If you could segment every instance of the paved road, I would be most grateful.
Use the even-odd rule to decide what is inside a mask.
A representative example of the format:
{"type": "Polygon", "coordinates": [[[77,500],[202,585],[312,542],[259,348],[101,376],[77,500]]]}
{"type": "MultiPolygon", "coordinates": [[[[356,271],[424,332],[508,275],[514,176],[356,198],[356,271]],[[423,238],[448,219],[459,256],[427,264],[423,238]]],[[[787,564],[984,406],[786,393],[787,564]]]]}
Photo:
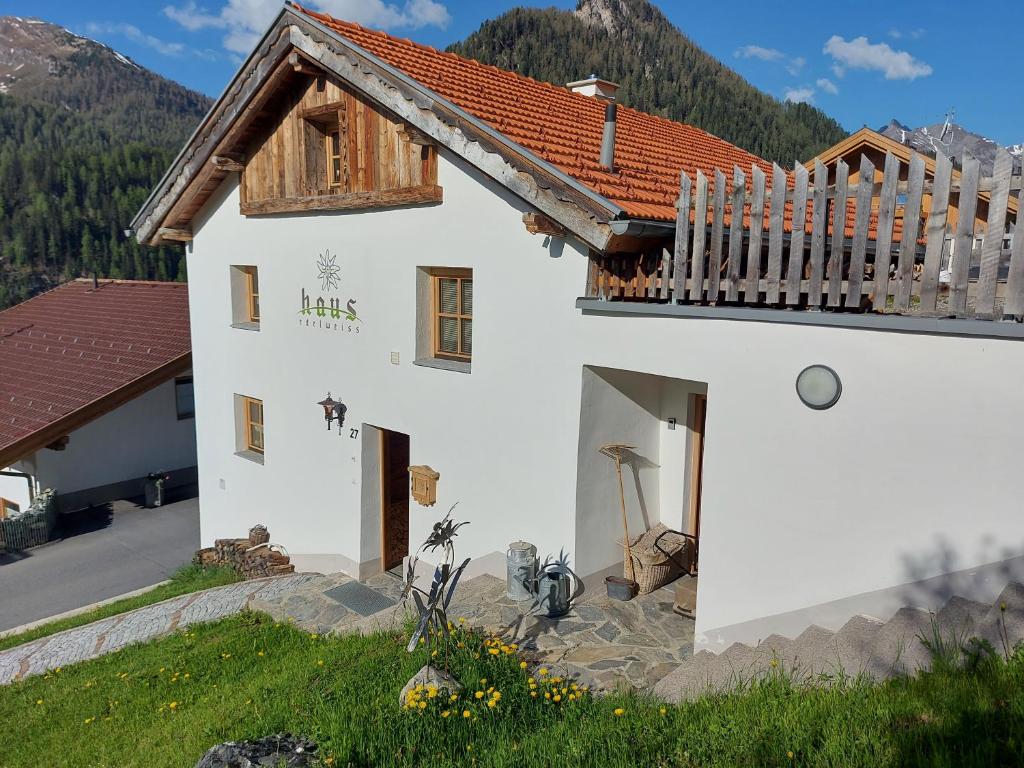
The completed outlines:
{"type": "Polygon", "coordinates": [[[0,631],[88,605],[163,581],[192,557],[199,546],[199,500],[193,498],[150,510],[126,501],[119,501],[102,510],[65,516],[64,525],[65,538],[17,555],[0,554],[0,631]]]}
{"type": "Polygon", "coordinates": [[[267,600],[296,589],[319,577],[314,574],[297,574],[232,584],[182,596],[78,627],[0,652],[0,685],[109,653],[131,644],[146,641],[188,626],[193,623],[215,620],[242,611],[254,597],[267,600]]]}

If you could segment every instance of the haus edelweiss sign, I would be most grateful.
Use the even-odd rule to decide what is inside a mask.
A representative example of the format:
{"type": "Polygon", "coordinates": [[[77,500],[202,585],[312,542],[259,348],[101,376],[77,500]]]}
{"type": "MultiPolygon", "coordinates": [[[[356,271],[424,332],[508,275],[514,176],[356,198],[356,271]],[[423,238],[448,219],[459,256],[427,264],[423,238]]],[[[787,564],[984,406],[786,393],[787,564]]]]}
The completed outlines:
{"type": "Polygon", "coordinates": [[[300,325],[307,327],[358,334],[360,330],[359,324],[362,322],[355,307],[357,301],[353,298],[348,298],[343,307],[341,296],[333,295],[341,291],[341,268],[337,263],[337,254],[332,255],[328,249],[318,255],[315,264],[316,276],[320,289],[320,295],[314,296],[303,287],[301,291],[300,325]]]}

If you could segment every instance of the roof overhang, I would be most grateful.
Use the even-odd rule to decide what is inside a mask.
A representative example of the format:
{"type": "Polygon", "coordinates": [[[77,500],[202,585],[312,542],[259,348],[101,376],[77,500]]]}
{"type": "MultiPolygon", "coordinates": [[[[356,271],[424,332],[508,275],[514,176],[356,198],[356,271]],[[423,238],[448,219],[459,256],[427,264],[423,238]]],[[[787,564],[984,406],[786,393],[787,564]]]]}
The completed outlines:
{"type": "Polygon", "coordinates": [[[481,121],[332,30],[287,3],[163,177],[131,223],[139,243],[157,244],[163,241],[161,230],[181,230],[198,208],[230,172],[214,164],[213,158],[238,151],[234,144],[289,71],[288,56],[293,52],[343,81],[386,108],[556,222],[591,247],[603,250],[613,236],[608,222],[626,215],[619,207],[481,121]]]}
{"type": "Polygon", "coordinates": [[[9,466],[42,449],[74,431],[190,369],[192,365],[192,357],[190,351],[172,360],[76,410],[71,412],[12,443],[0,448],[0,467],[9,466]]]}

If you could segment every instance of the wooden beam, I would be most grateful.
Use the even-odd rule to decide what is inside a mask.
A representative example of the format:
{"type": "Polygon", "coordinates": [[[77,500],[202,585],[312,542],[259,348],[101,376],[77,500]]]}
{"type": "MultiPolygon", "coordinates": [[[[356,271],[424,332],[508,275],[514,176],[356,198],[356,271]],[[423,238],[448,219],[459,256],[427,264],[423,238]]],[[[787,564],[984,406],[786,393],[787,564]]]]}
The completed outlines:
{"type": "Polygon", "coordinates": [[[271,199],[245,202],[240,205],[241,214],[247,216],[265,215],[294,212],[367,209],[437,203],[443,202],[443,188],[436,185],[427,185],[401,189],[282,199],[271,199]]]}
{"type": "Polygon", "coordinates": [[[288,63],[295,72],[315,76],[321,76],[325,74],[322,68],[316,65],[308,59],[297,52],[293,50],[288,57],[288,63]]]}
{"type": "Polygon", "coordinates": [[[190,230],[170,228],[165,227],[159,229],[157,233],[158,239],[166,241],[189,242],[193,241],[193,234],[190,230]]]}
{"type": "Polygon", "coordinates": [[[211,162],[214,167],[220,170],[228,172],[241,172],[245,167],[242,161],[232,156],[224,155],[216,155],[211,158],[211,162]]]}
{"type": "Polygon", "coordinates": [[[337,121],[337,114],[345,109],[345,101],[336,101],[321,105],[307,107],[299,110],[299,117],[307,120],[319,118],[333,118],[337,121]]]}
{"type": "Polygon", "coordinates": [[[533,212],[528,212],[523,214],[523,221],[528,232],[532,234],[541,234],[550,236],[563,237],[566,233],[565,228],[544,214],[533,212]]]}
{"type": "Polygon", "coordinates": [[[424,146],[430,146],[436,143],[430,137],[416,127],[406,123],[400,123],[398,129],[398,134],[401,140],[417,145],[424,146]]]}

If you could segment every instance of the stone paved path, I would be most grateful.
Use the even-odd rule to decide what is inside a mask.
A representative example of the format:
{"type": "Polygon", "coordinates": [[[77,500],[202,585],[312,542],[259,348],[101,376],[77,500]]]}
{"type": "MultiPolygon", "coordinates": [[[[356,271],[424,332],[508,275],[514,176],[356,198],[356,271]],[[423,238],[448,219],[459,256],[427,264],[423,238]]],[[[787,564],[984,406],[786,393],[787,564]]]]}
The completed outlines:
{"type": "MultiPolygon", "coordinates": [[[[566,616],[554,619],[529,614],[529,603],[519,604],[506,598],[504,581],[490,576],[481,576],[460,584],[448,613],[453,621],[462,616],[478,630],[499,635],[517,644],[536,661],[571,674],[599,689],[609,690],[623,684],[647,690],[692,655],[694,622],[672,613],[673,587],[669,586],[627,602],[611,600],[602,593],[586,595],[566,616]]],[[[281,620],[293,620],[300,628],[317,633],[367,632],[400,629],[407,610],[400,604],[365,618],[351,611],[325,594],[330,590],[353,579],[337,574],[323,577],[285,595],[252,601],[252,609],[264,611],[281,620]]],[[[363,583],[397,601],[401,581],[385,573],[363,583]]]]}
{"type": "Polygon", "coordinates": [[[0,685],[112,652],[128,645],[149,640],[195,623],[215,620],[240,612],[253,600],[278,598],[324,577],[317,574],[298,574],[237,583],[181,596],[49,636],[0,652],[0,685]]]}

